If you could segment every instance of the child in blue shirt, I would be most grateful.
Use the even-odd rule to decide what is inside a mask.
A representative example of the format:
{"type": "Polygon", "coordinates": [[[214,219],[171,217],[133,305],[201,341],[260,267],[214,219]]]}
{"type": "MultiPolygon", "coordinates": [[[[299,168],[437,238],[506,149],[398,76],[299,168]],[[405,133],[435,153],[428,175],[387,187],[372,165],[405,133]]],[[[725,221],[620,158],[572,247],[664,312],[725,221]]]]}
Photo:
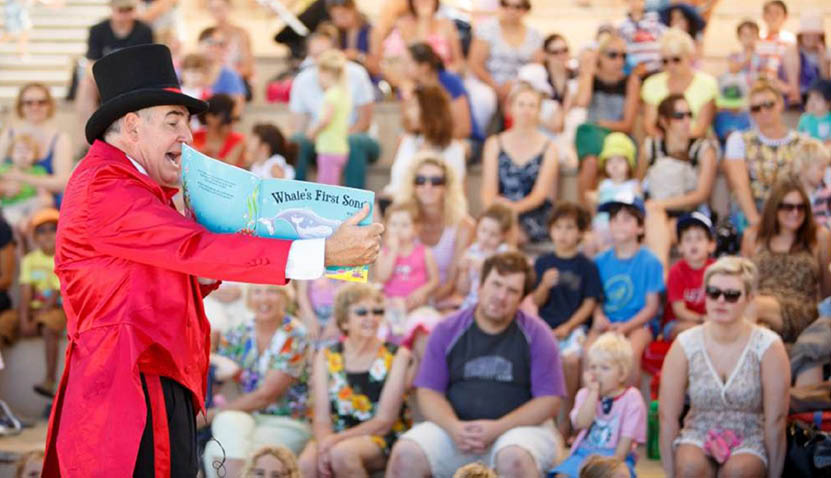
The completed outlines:
{"type": "Polygon", "coordinates": [[[829,110],[831,106],[831,80],[824,80],[820,79],[815,82],[808,92],[806,107],[806,111],[801,116],[798,125],[797,130],[823,142],[827,144],[831,143],[831,113],[829,110]]]}
{"type": "Polygon", "coordinates": [[[653,338],[648,324],[659,312],[660,294],[664,289],[664,272],[661,263],[654,254],[640,244],[644,231],[645,206],[641,198],[628,193],[619,195],[612,200],[600,205],[599,211],[609,213],[610,219],[609,227],[614,247],[598,255],[595,259],[603,286],[603,306],[595,308],[592,327],[587,343],[591,343],[600,334],[607,331],[618,332],[627,337],[632,345],[634,361],[628,384],[635,385],[639,383],[641,354],[653,338]]]}

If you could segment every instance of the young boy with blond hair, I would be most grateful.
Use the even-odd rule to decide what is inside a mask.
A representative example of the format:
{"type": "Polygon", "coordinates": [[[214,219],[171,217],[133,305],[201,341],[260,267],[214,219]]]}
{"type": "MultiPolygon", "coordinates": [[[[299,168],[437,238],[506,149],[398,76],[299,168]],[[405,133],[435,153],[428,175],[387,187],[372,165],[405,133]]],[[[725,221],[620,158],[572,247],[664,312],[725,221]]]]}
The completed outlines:
{"type": "Polygon", "coordinates": [[[831,229],[831,185],[827,184],[825,180],[826,171],[831,164],[831,150],[820,141],[813,138],[805,138],[796,149],[792,160],[789,166],[789,173],[798,178],[810,198],[812,211],[817,224],[827,228],[831,229]]]}

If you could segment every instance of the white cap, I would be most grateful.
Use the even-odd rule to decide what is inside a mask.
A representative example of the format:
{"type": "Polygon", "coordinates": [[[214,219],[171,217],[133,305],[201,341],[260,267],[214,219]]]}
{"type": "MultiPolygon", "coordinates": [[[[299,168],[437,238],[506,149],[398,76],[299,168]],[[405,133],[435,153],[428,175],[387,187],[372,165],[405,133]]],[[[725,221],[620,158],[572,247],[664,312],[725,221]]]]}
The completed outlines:
{"type": "Polygon", "coordinates": [[[548,73],[543,65],[535,63],[530,63],[521,67],[518,72],[517,79],[528,84],[533,88],[549,97],[553,96],[553,89],[548,80],[548,73]]]}

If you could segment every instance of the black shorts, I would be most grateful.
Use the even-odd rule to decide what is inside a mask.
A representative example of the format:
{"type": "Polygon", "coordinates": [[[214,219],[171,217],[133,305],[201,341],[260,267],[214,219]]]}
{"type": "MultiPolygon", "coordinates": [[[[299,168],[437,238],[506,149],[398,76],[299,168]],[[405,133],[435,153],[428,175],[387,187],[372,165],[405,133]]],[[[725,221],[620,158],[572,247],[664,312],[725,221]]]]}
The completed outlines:
{"type": "Polygon", "coordinates": [[[196,478],[199,468],[196,435],[196,424],[192,393],[185,387],[170,378],[140,374],[147,408],[147,421],[141,438],[133,478],[156,478],[159,470],[164,476],[167,469],[171,478],[196,478]]]}

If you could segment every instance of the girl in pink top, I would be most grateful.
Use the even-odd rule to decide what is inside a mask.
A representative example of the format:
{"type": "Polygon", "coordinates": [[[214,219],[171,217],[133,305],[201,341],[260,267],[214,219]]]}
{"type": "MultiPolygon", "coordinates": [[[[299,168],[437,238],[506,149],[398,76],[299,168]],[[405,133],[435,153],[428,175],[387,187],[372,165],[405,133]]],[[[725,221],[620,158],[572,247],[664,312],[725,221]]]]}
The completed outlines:
{"type": "Polygon", "coordinates": [[[402,203],[389,206],[385,214],[386,224],[385,245],[378,258],[375,268],[376,281],[383,283],[383,291],[388,303],[388,317],[391,336],[386,339],[396,342],[413,342],[420,331],[428,332],[433,328],[435,314],[427,306],[432,294],[439,285],[438,267],[431,251],[417,240],[417,231],[419,220],[418,207],[412,203],[402,203]]]}

